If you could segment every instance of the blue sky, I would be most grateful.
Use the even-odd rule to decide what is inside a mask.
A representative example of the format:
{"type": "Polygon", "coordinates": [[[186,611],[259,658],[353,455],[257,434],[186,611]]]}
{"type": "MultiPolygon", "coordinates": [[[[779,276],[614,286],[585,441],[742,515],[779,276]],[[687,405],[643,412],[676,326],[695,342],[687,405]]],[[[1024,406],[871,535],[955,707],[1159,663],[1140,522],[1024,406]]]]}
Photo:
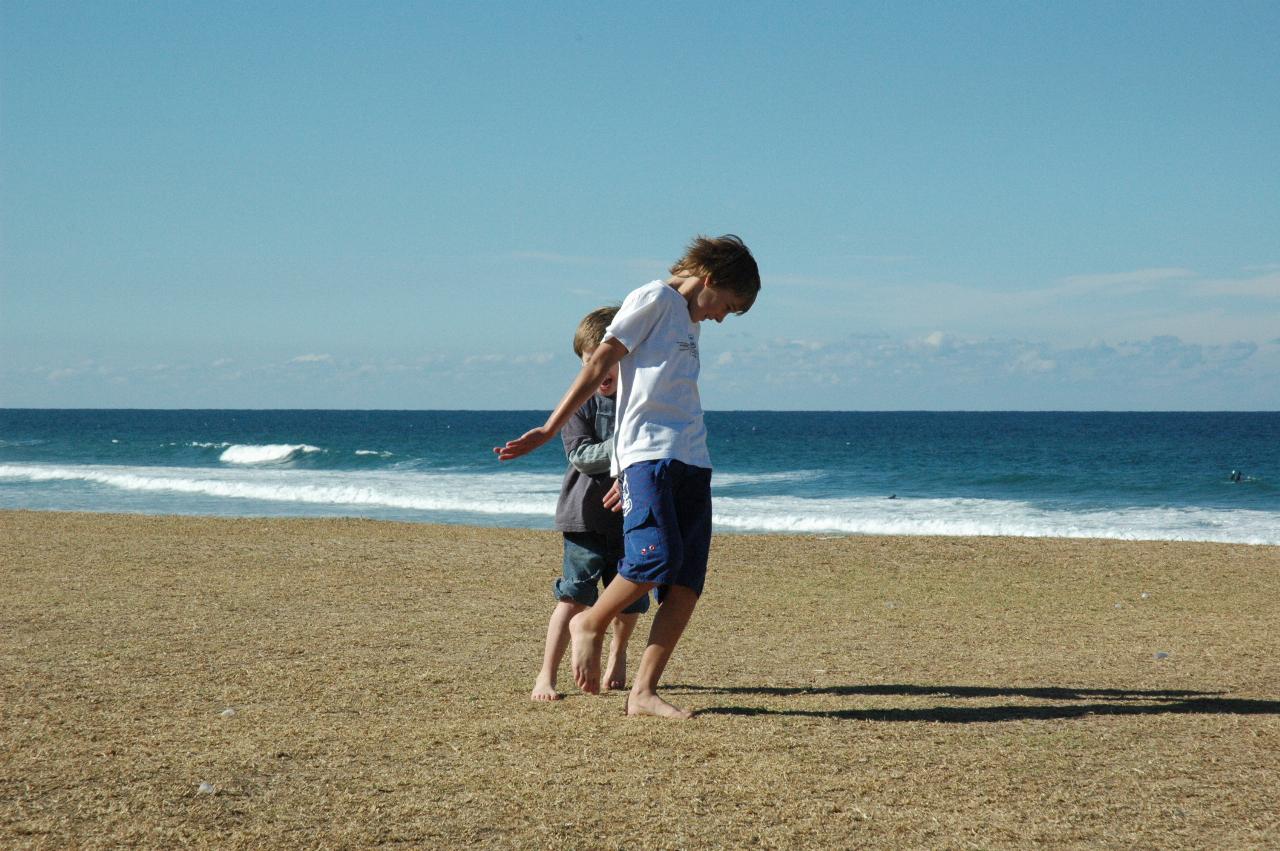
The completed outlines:
{"type": "Polygon", "coordinates": [[[0,9],[0,406],[125,407],[551,408],[577,368],[569,342],[579,316],[662,274],[694,233],[740,233],[760,261],[765,288],[751,313],[704,330],[702,392],[708,409],[1280,409],[1280,3],[1126,3],[541,4],[381,3],[2,3],[0,9]]]}

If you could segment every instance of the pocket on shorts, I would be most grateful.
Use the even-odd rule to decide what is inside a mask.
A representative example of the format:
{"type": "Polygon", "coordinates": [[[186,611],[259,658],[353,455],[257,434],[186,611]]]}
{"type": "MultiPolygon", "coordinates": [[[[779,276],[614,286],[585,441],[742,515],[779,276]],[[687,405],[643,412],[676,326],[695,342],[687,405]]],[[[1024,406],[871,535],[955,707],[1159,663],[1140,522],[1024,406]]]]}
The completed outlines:
{"type": "Polygon", "coordinates": [[[667,560],[666,543],[651,508],[645,507],[633,511],[623,519],[625,563],[633,568],[644,568],[663,563],[667,560]]]}

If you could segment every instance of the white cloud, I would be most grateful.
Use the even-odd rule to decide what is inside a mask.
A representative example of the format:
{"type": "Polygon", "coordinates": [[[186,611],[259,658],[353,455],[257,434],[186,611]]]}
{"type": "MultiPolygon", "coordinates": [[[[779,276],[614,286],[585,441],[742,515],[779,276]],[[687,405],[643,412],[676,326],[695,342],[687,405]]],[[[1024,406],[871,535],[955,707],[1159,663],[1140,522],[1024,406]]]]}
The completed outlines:
{"type": "Polygon", "coordinates": [[[481,355],[471,355],[466,357],[464,361],[465,365],[486,364],[498,364],[506,362],[508,356],[497,354],[485,354],[481,355]]]}
{"type": "Polygon", "coordinates": [[[939,331],[935,331],[923,338],[922,342],[927,346],[937,349],[947,347],[951,347],[954,338],[943,332],[939,331]]]}
{"type": "Polygon", "coordinates": [[[1280,300],[1280,271],[1274,271],[1255,277],[1240,279],[1210,279],[1198,281],[1194,284],[1194,290],[1199,295],[1211,298],[1237,297],[1273,299],[1280,300]]]}
{"type": "Polygon", "coordinates": [[[297,364],[314,363],[319,363],[332,362],[333,358],[330,354],[303,354],[293,358],[288,362],[297,364]]]}
{"type": "Polygon", "coordinates": [[[540,365],[550,363],[554,358],[553,354],[542,352],[537,353],[517,355],[512,358],[510,362],[514,364],[531,364],[540,365]]]}
{"type": "Polygon", "coordinates": [[[1268,339],[1280,325],[1280,271],[1252,273],[1234,277],[1206,277],[1184,268],[1173,266],[1061,278],[1050,283],[998,290],[943,281],[846,283],[847,291],[838,299],[807,301],[793,289],[775,299],[776,311],[792,324],[804,322],[818,333],[834,334],[840,327],[926,340],[941,327],[965,336],[999,338],[1013,334],[1063,345],[1079,345],[1094,337],[1138,339],[1169,335],[1206,344],[1220,344],[1239,339],[1268,339]]]}
{"type": "Polygon", "coordinates": [[[1171,307],[1140,316],[1136,315],[1118,319],[1101,319],[1094,327],[1097,332],[1113,339],[1125,338],[1144,339],[1161,336],[1170,336],[1207,345],[1221,345],[1242,339],[1257,340],[1266,339],[1280,323],[1280,311],[1261,309],[1247,310],[1243,306],[1206,303],[1202,306],[1179,309],[1171,307]]]}
{"type": "MultiPolygon", "coordinates": [[[[1280,338],[1273,329],[1250,340],[1198,341],[1176,335],[1117,336],[1100,331],[1080,343],[969,334],[952,325],[939,325],[916,334],[871,334],[824,340],[817,336],[765,338],[744,333],[706,334],[700,391],[707,409],[790,408],[813,409],[1280,409],[1280,338]]],[[[342,369],[280,369],[269,360],[236,369],[212,368],[210,358],[172,361],[164,371],[147,362],[109,364],[75,359],[38,365],[0,364],[0,390],[8,404],[58,407],[164,405],[224,407],[266,403],[286,406],[401,407],[549,407],[564,391],[579,366],[570,353],[529,350],[521,352],[425,353],[399,359],[372,357],[341,360],[342,369]]]]}
{"type": "Polygon", "coordinates": [[[546,352],[534,352],[532,353],[511,353],[505,354],[491,353],[471,355],[466,357],[462,363],[469,366],[482,365],[503,366],[526,365],[545,365],[555,360],[556,355],[546,352]]]}
{"type": "Polygon", "coordinates": [[[820,350],[827,346],[827,342],[819,340],[795,339],[784,339],[780,338],[775,340],[775,344],[788,348],[811,352],[820,350]]]}
{"type": "Polygon", "coordinates": [[[1010,371],[1035,374],[1051,372],[1055,370],[1057,366],[1056,361],[1044,358],[1036,351],[1029,349],[1019,353],[1010,365],[1010,371]]]}
{"type": "Polygon", "coordinates": [[[1196,272],[1182,268],[1148,268],[1124,272],[1069,276],[1059,281],[1065,288],[1076,291],[1089,291],[1101,288],[1121,286],[1148,288],[1152,285],[1170,280],[1191,278],[1196,276],[1196,272]]]}
{"type": "Polygon", "coordinates": [[[772,400],[779,407],[884,408],[1044,408],[1270,408],[1280,402],[1280,351],[1246,341],[1207,345],[1165,335],[1108,344],[1097,339],[1083,345],[1062,345],[1006,338],[970,339],[938,330],[923,338],[853,337],[816,349],[802,349],[778,340],[735,349],[731,361],[720,357],[704,369],[709,406],[750,407],[772,400]],[[717,401],[721,395],[734,399],[730,404],[717,401]]]}

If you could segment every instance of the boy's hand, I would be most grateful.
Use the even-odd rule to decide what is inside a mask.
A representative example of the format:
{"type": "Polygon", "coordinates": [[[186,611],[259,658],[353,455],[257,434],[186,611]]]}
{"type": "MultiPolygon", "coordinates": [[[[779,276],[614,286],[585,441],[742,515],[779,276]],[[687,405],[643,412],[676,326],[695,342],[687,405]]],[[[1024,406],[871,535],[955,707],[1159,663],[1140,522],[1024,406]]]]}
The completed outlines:
{"type": "Polygon", "coordinates": [[[543,426],[529,431],[520,437],[507,443],[502,447],[496,447],[492,450],[497,454],[500,461],[511,460],[531,452],[544,444],[554,436],[554,432],[550,432],[543,426]]]}
{"type": "Polygon", "coordinates": [[[612,486],[603,498],[602,502],[604,507],[616,513],[622,511],[620,483],[616,479],[612,486]]]}

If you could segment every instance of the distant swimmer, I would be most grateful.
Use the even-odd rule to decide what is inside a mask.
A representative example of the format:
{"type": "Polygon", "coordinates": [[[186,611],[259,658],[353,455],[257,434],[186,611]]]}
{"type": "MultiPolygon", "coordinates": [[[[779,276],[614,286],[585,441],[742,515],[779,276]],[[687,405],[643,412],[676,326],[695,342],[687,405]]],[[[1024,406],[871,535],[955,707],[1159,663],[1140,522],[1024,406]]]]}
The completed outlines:
{"type": "Polygon", "coordinates": [[[1237,470],[1233,470],[1229,479],[1233,482],[1238,483],[1242,481],[1242,473],[1237,470]]]}
{"type": "Polygon", "coordinates": [[[897,499],[897,498],[896,494],[891,494],[888,498],[888,499],[893,500],[897,499]]]}

